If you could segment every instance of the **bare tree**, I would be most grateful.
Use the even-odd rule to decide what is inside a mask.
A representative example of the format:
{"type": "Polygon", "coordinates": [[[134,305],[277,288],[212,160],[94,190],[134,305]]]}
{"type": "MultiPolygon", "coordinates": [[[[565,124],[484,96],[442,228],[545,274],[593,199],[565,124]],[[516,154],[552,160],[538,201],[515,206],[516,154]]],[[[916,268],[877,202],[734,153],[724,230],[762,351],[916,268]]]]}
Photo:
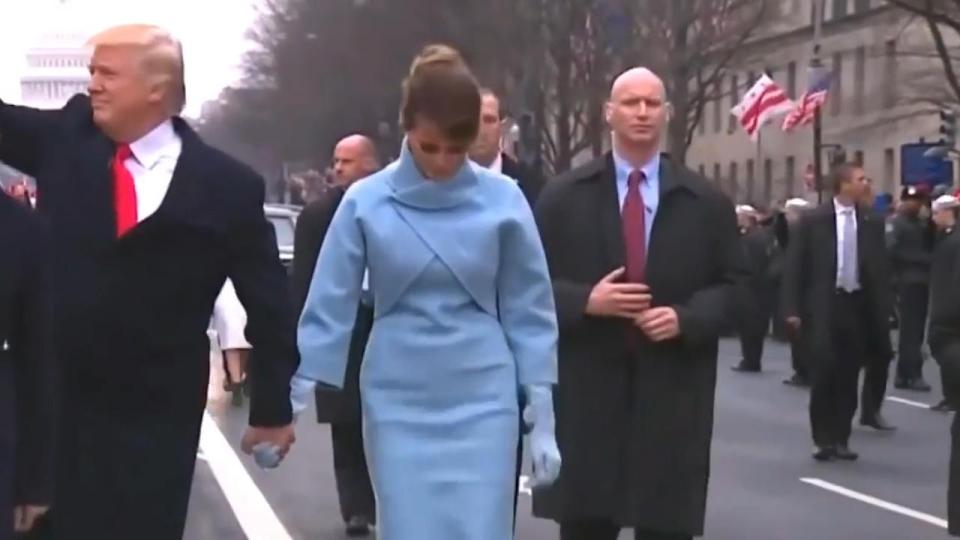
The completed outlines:
{"type": "Polygon", "coordinates": [[[948,90],[952,95],[950,100],[956,103],[960,103],[960,81],[955,65],[958,55],[956,48],[947,45],[960,39],[960,0],[887,0],[889,4],[923,18],[928,28],[933,45],[933,50],[943,68],[943,75],[948,90]]]}

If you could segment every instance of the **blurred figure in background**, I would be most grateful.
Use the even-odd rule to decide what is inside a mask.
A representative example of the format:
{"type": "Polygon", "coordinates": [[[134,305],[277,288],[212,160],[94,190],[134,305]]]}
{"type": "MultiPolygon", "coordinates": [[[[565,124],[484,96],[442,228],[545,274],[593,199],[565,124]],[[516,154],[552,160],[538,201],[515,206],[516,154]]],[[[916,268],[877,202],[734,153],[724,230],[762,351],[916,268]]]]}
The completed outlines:
{"type": "Polygon", "coordinates": [[[222,364],[224,375],[223,390],[232,394],[232,401],[235,406],[242,403],[246,380],[247,367],[252,347],[245,337],[245,332],[247,321],[247,315],[237,295],[232,280],[227,279],[215,302],[211,324],[216,333],[222,358],[222,364]]]}
{"type": "MultiPolygon", "coordinates": [[[[948,380],[949,363],[960,360],[949,357],[950,352],[943,347],[939,349],[934,347],[935,338],[951,336],[949,329],[943,327],[943,322],[936,319],[935,309],[946,299],[954,298],[955,291],[951,291],[949,287],[960,287],[959,284],[947,277],[951,267],[955,271],[960,271],[960,267],[953,266],[951,261],[957,257],[957,244],[960,240],[956,225],[960,211],[960,199],[951,195],[943,195],[934,201],[932,207],[932,219],[937,229],[937,239],[935,245],[931,278],[931,302],[930,345],[934,358],[940,366],[942,387],[944,395],[943,399],[930,408],[935,411],[944,412],[956,411],[958,395],[948,396],[948,391],[952,391],[951,381],[948,380]],[[941,295],[946,295],[942,300],[941,295]],[[941,335],[935,336],[935,332],[941,335]]],[[[960,334],[960,326],[954,326],[953,330],[960,334]]]]}
{"type": "MultiPolygon", "coordinates": [[[[792,198],[785,202],[782,220],[775,225],[777,239],[781,252],[779,263],[781,267],[781,281],[785,270],[786,256],[791,240],[795,234],[801,215],[812,207],[809,202],[801,198],[792,198]]],[[[799,332],[787,326],[786,331],[790,346],[793,374],[782,382],[787,385],[799,387],[809,387],[808,359],[804,348],[804,343],[799,332]]],[[[782,305],[778,305],[778,314],[782,313],[782,305]]],[[[782,280],[779,286],[782,287],[782,280]]]]}
{"type": "Polygon", "coordinates": [[[749,276],[740,289],[738,296],[739,337],[743,356],[739,364],[732,367],[735,372],[760,372],[765,339],[769,331],[770,315],[772,310],[768,271],[773,256],[775,239],[770,229],[760,224],[760,220],[763,216],[751,205],[737,205],[736,211],[744,259],[749,276]]]}

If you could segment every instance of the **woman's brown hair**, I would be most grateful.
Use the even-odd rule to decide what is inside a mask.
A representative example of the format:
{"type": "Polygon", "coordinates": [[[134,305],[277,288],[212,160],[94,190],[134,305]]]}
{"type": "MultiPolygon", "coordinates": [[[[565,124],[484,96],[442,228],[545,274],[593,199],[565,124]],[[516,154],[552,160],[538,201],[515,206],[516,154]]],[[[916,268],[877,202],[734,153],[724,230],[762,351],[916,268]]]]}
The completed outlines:
{"type": "Polygon", "coordinates": [[[481,100],[479,85],[458,51],[446,45],[429,45],[422,50],[413,61],[409,74],[402,84],[403,93],[400,116],[401,125],[405,131],[412,130],[419,118],[433,123],[451,140],[463,143],[471,143],[478,135],[481,100]]]}

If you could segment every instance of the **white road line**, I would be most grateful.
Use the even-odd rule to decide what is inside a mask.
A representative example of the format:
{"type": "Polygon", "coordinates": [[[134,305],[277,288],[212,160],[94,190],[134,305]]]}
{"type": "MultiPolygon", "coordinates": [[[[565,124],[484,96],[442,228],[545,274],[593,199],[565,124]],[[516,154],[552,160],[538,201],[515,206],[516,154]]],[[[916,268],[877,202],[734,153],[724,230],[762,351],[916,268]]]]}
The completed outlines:
{"type": "Polygon", "coordinates": [[[885,510],[918,520],[943,529],[948,529],[948,522],[943,519],[924,513],[899,505],[882,500],[817,478],[800,478],[801,482],[865,503],[885,510]]]}
{"type": "Polygon", "coordinates": [[[204,412],[200,440],[200,447],[213,474],[246,536],[250,540],[292,540],[292,538],[252,479],[218,427],[208,413],[204,412]]]}
{"type": "Polygon", "coordinates": [[[910,400],[894,396],[887,396],[886,400],[918,408],[926,409],[930,409],[930,404],[910,400]]]}

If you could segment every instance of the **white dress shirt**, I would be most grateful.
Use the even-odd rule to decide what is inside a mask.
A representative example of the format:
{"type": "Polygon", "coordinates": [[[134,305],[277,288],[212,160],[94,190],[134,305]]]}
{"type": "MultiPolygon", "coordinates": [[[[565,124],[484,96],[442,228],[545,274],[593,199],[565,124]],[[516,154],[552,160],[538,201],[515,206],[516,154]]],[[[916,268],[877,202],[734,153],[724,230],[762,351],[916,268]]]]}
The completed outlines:
{"type": "Polygon", "coordinates": [[[138,222],[141,222],[156,212],[160,206],[169,188],[177,162],[182,150],[182,141],[175,131],[171,121],[167,120],[139,139],[130,144],[132,156],[123,163],[133,176],[137,200],[137,211],[138,222]]]}
{"type": "Polygon", "coordinates": [[[503,165],[502,153],[498,152],[496,158],[488,168],[490,170],[499,174],[503,173],[502,165],[503,165]]]}
{"type": "Polygon", "coordinates": [[[220,350],[243,349],[251,349],[252,347],[245,337],[245,332],[247,321],[247,314],[236,293],[235,288],[231,280],[227,279],[215,302],[212,320],[212,327],[216,331],[220,350]]]}
{"type": "Polygon", "coordinates": [[[858,226],[856,216],[856,210],[854,206],[848,206],[843,204],[834,197],[834,202],[836,221],[836,229],[837,243],[836,247],[837,253],[837,267],[836,282],[839,288],[841,283],[842,273],[847,264],[857,265],[859,261],[845,261],[843,248],[845,239],[844,230],[845,220],[848,214],[852,218],[854,232],[858,231],[858,226]]]}

